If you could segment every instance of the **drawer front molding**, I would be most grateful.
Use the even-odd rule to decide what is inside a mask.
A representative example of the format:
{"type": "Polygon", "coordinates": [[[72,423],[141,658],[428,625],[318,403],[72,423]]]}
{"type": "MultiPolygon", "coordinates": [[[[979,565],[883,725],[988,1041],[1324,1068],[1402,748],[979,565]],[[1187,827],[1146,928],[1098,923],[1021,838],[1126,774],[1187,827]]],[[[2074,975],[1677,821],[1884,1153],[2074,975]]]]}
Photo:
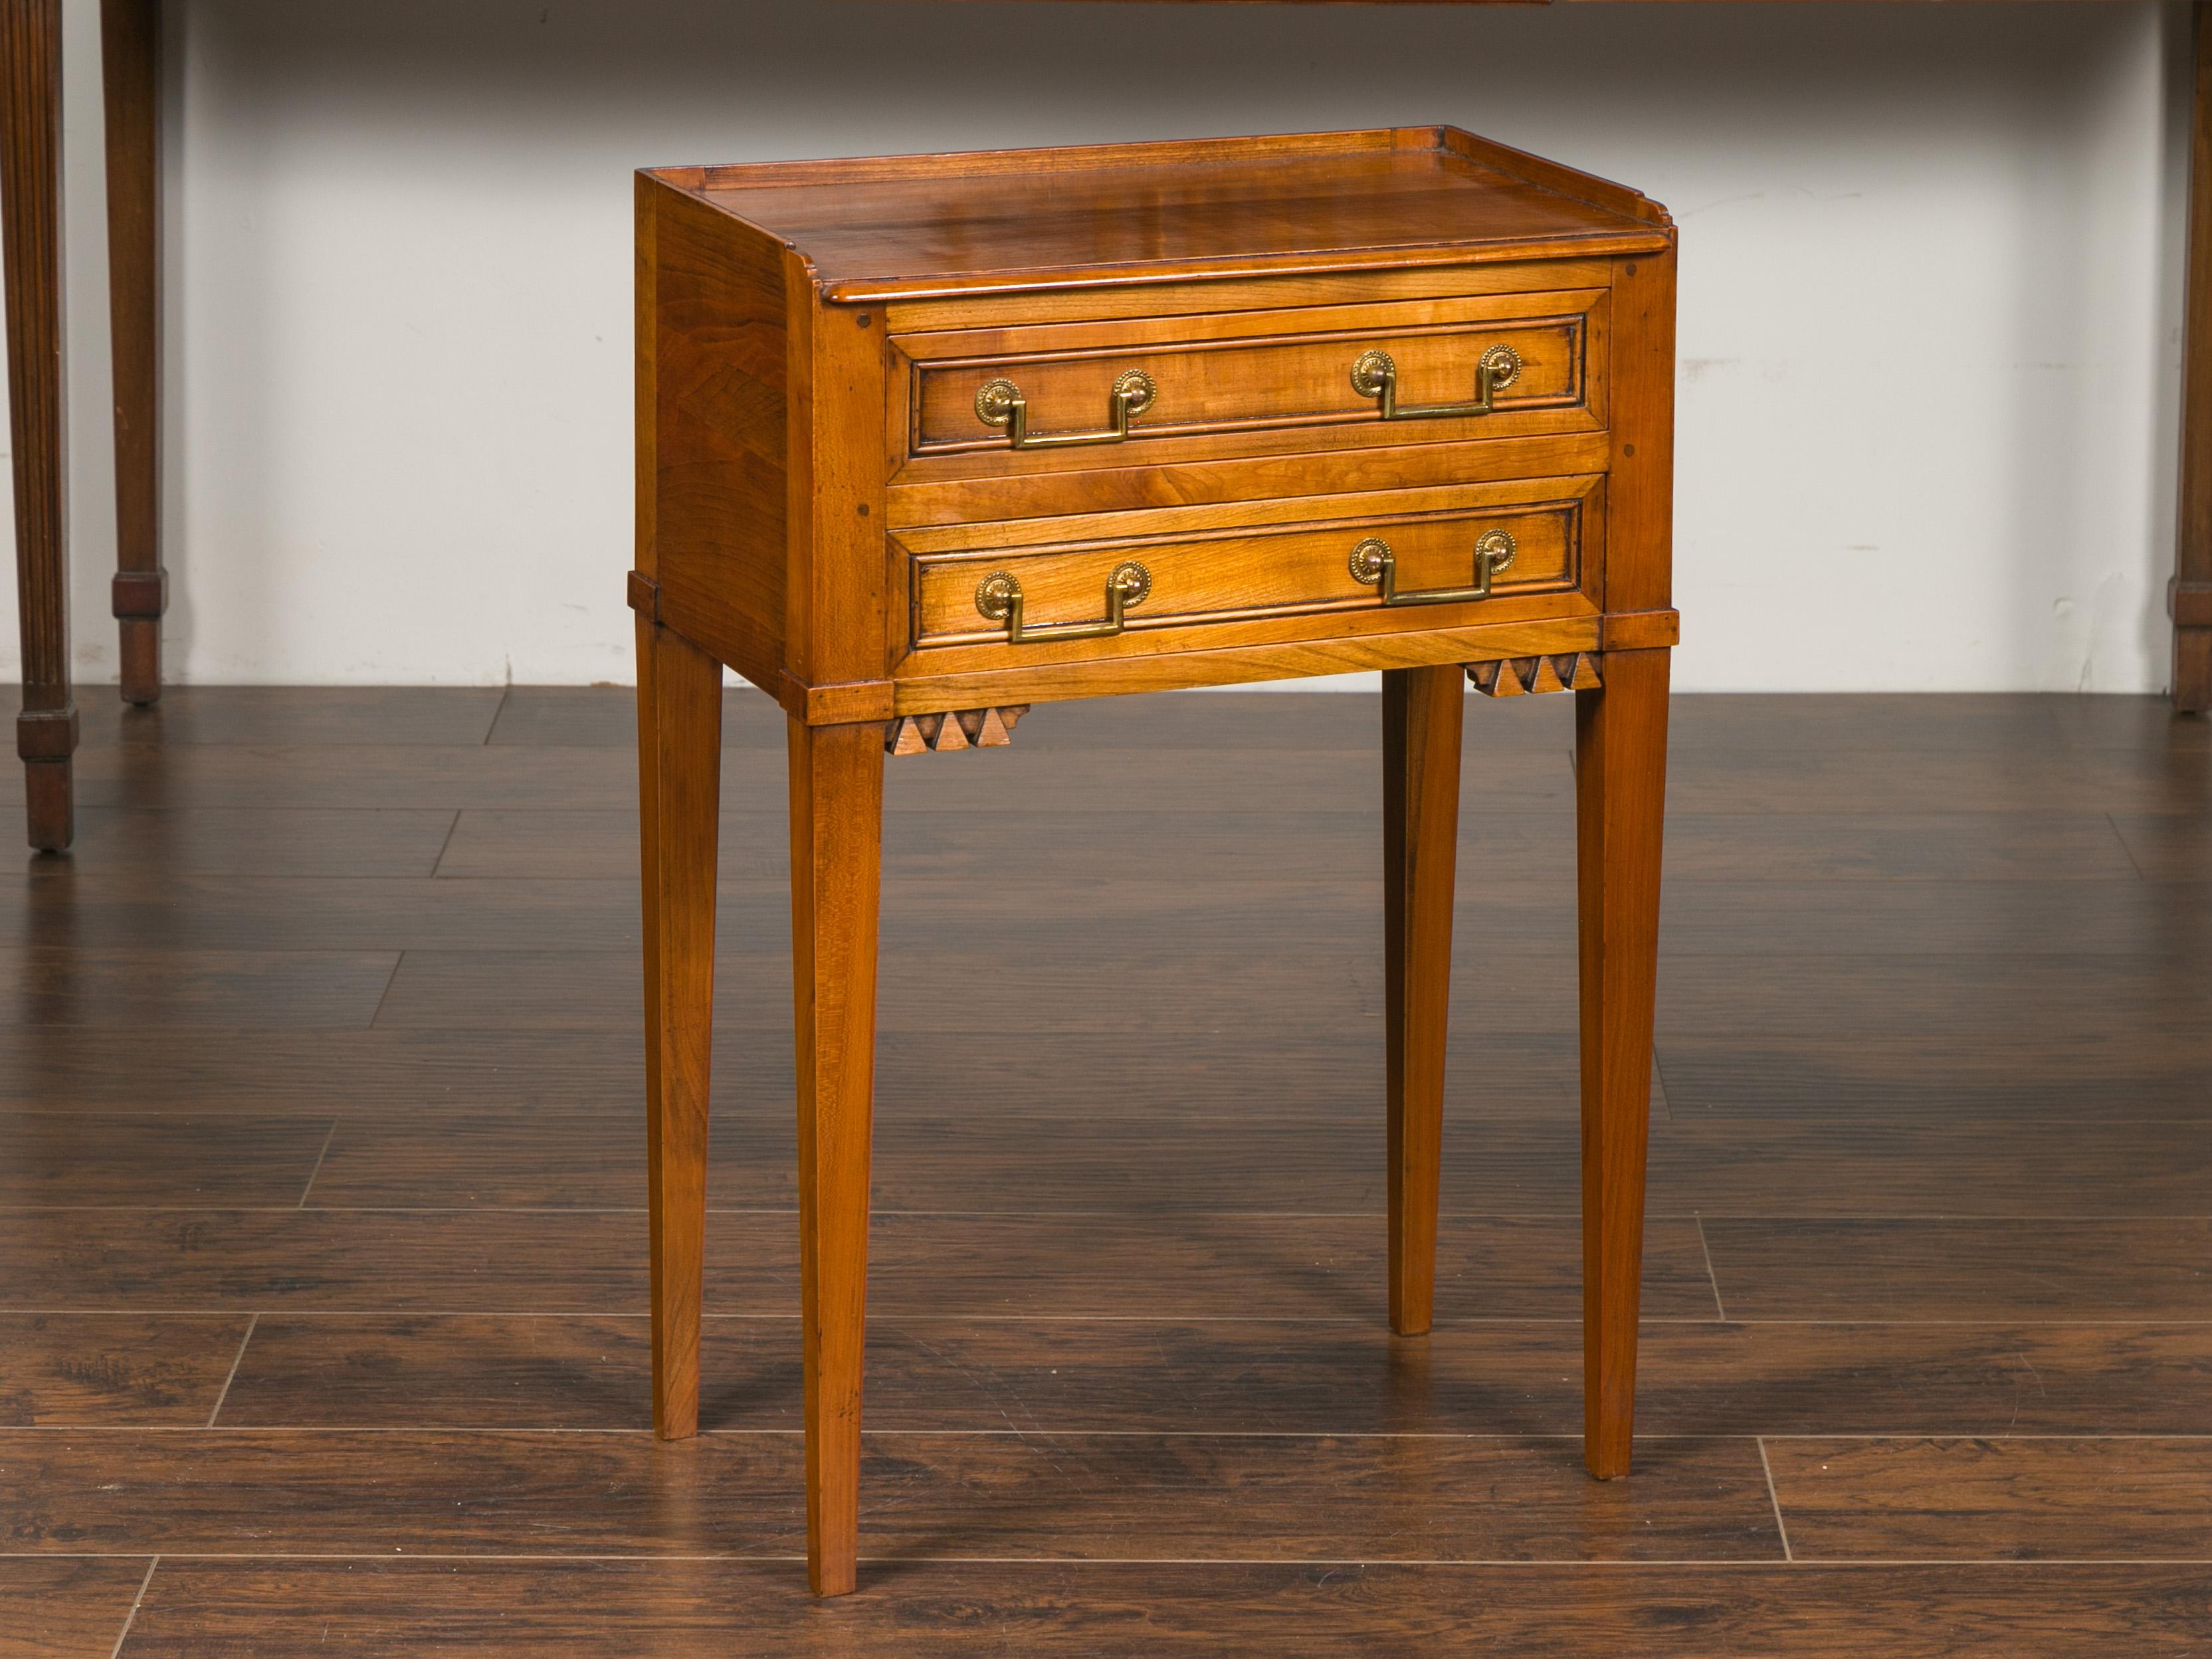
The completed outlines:
{"type": "Polygon", "coordinates": [[[887,444],[899,477],[915,478],[1120,466],[1188,458],[1596,430],[1603,426],[1607,290],[1595,289],[941,333],[895,337],[887,444]]]}
{"type": "Polygon", "coordinates": [[[1205,628],[1263,619],[1304,617],[1327,630],[1353,617],[1385,628],[1431,626],[1438,608],[1455,607],[1476,618],[1490,605],[1548,598],[1588,610],[1582,591],[1601,540],[1602,480],[1582,478],[1527,482],[1510,488],[1267,503],[1205,513],[1129,514],[905,532],[892,538],[905,556],[911,647],[915,653],[996,647],[999,655],[1019,660],[1045,645],[1205,628]]]}

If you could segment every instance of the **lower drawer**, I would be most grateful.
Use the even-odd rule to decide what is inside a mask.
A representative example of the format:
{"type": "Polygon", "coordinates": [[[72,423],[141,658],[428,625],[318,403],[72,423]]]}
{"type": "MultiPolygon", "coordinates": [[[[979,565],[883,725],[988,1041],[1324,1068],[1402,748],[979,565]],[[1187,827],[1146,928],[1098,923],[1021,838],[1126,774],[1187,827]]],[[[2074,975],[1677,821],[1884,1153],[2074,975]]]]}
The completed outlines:
{"type": "Polygon", "coordinates": [[[998,647],[998,659],[1011,663],[1074,647],[1148,650],[1198,648],[1214,641],[1182,635],[1276,618],[1310,617],[1314,632],[1431,628],[1481,620],[1494,606],[1528,615],[1527,601],[1593,591],[1601,544],[1602,478],[1577,477],[1511,483],[905,531],[894,537],[908,574],[909,645],[919,653],[998,647]]]}

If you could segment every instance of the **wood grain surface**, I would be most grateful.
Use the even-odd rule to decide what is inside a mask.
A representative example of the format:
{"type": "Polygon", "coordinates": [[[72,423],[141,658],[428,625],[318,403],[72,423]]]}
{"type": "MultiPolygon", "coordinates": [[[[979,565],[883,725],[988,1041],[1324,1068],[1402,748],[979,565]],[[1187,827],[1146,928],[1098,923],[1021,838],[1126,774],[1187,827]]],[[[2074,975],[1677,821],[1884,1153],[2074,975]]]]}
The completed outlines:
{"type": "MultiPolygon", "coordinates": [[[[1382,689],[1385,1121],[1384,1181],[1389,1239],[1388,1313],[1392,1331],[1408,1337],[1427,1333],[1432,1322],[1447,1048],[1465,693],[1455,665],[1386,673],[1382,689]]],[[[1234,1179],[1218,1183],[1218,1191],[1237,1190],[1234,1179]]]]}
{"type": "Polygon", "coordinates": [[[720,748],[720,666],[689,642],[641,616],[637,621],[642,984],[647,1109],[646,1163],[653,1346],[653,1389],[654,1431],[665,1438],[684,1438],[696,1431],[697,1386],[696,1334],[702,1291],[705,1189],[715,951],[717,860],[715,829],[720,748]]]}
{"type": "Polygon", "coordinates": [[[50,1313],[0,1315],[0,1423],[11,1427],[58,1425],[198,1426],[213,1419],[253,1323],[249,1315],[150,1315],[125,1312],[115,1314],[50,1313]]]}
{"type": "MultiPolygon", "coordinates": [[[[868,1336],[869,1422],[878,1429],[975,1431],[1574,1434],[1580,1429],[1579,1330],[1572,1318],[1462,1322],[1442,1341],[1397,1340],[1370,1322],[1198,1321],[1070,1318],[1026,1322],[912,1315],[874,1320],[868,1336]]],[[[2079,1325],[1758,1322],[1656,1319],[1647,1322],[1640,1341],[1639,1425],[1652,1435],[1816,1434],[2025,1436],[2056,1433],[2193,1434],[2212,1404],[2212,1326],[2138,1321],[2079,1325]]],[[[313,1428],[638,1428],[646,1419],[634,1382],[644,1360],[645,1322],[634,1316],[282,1314],[263,1315],[221,1410],[222,1425],[313,1428]]],[[[790,1317],[708,1319],[702,1422],[709,1431],[793,1430],[800,1425],[799,1348],[790,1317]]],[[[19,1332],[15,1340],[56,1375],[80,1368],[75,1358],[137,1335],[101,1325],[137,1316],[83,1316],[19,1332]]],[[[48,1421],[169,1422],[167,1401],[56,1389],[42,1408],[48,1421]]],[[[149,1355],[233,1357],[243,1322],[171,1317],[140,1339],[149,1355]]],[[[219,1373],[190,1404],[210,1406],[219,1373]]]]}
{"type": "Polygon", "coordinates": [[[2150,699],[1674,699],[1674,771],[1705,798],[1669,815],[1635,1477],[1601,1489],[1582,1476],[1571,699],[1467,704],[1434,1330],[1409,1340],[1388,1331],[1380,713],[1375,698],[1224,694],[1040,710],[1015,748],[914,762],[953,781],[909,786],[888,767],[860,1589],[823,1622],[800,1578],[803,1387],[784,814],[782,713],[753,692],[725,699],[726,835],[699,1439],[652,1441],[628,692],[250,692],[176,688],[156,709],[88,718],[79,769],[103,777],[125,851],[29,865],[0,897],[0,948],[19,969],[0,1065],[1,1654],[149,1655],[463,1652],[1205,1655],[1491,1645],[1517,1654],[2185,1653],[2212,1639],[2203,1420],[2212,1407],[2212,1163],[2207,1163],[2206,813],[2188,802],[2208,748],[2150,699]],[[988,1030],[919,967],[935,949],[990,1000],[988,1030]],[[1800,739],[1825,750],[1820,789],[1790,797],[1800,739]],[[1845,794],[1891,787],[1925,809],[1883,812],[1845,794]],[[327,746],[287,798],[280,759],[327,746]]]}
{"type": "Polygon", "coordinates": [[[112,1655],[149,1577],[152,1560],[111,1557],[48,1560],[0,1558],[0,1623],[12,1659],[94,1659],[100,1654],[112,1655]]]}
{"type": "Polygon", "coordinates": [[[882,1581],[828,1622],[781,1565],[726,1562],[164,1562],[132,1626],[127,1653],[189,1659],[214,1650],[302,1654],[326,1645],[374,1659],[410,1659],[437,1645],[512,1659],[552,1651],[720,1659],[742,1629],[750,1655],[843,1659],[893,1652],[930,1659],[1090,1659],[1104,1653],[1191,1659],[1364,1650],[1421,1652],[1455,1644],[1544,1659],[1623,1653],[1697,1659],[1723,1652],[1931,1659],[1991,1650],[2081,1659],[2120,1651],[2179,1656],[2200,1646],[2208,1626],[2201,1567],[2020,1565],[1835,1567],[1770,1565],[1379,1566],[884,1564],[882,1581]]]}
{"type": "MultiPolygon", "coordinates": [[[[1590,1492],[1573,1437],[1146,1434],[1036,1434],[1005,1431],[989,1434],[875,1432],[863,1436],[861,1490],[897,1493],[868,1506],[868,1547],[881,1558],[1185,1561],[1348,1558],[1356,1560],[1775,1560],[1783,1553],[1757,1445],[1744,1437],[1650,1441],[1644,1478],[1590,1492]]],[[[714,1434],[670,1443],[636,1431],[321,1432],[305,1458],[297,1433],[234,1428],[137,1436],[0,1430],[0,1496],[19,1554],[143,1548],[189,1554],[235,1553],[263,1535],[271,1510],[286,1515],[295,1553],[633,1557],[644,1555],[793,1556],[806,1541],[800,1436],[714,1434]]]]}
{"type": "Polygon", "coordinates": [[[1467,264],[1469,244],[1486,244],[1490,259],[1580,257],[1665,247],[1664,212],[1632,192],[1449,129],[1404,130],[714,167],[661,169],[653,176],[807,252],[815,279],[838,301],[1127,283],[1182,276],[1467,264]],[[1036,179],[1053,177],[1053,210],[1037,211],[1036,179]]]}

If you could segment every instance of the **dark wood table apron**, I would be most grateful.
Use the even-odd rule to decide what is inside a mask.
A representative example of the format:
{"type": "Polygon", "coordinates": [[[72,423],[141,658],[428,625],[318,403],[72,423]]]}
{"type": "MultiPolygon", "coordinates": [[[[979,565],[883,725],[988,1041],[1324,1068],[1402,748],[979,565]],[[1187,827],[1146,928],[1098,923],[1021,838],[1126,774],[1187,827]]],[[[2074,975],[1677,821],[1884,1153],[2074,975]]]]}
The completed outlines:
{"type": "MultiPolygon", "coordinates": [[[[74,835],[70,764],[78,732],[70,678],[60,212],[60,0],[0,0],[0,70],[6,93],[0,112],[0,194],[4,202],[5,272],[23,689],[17,748],[26,767],[29,845],[46,851],[67,848],[74,835]]],[[[161,0],[102,0],[115,410],[118,566],[112,594],[119,628],[122,697],[149,704],[160,697],[160,629],[167,593],[160,544],[160,238],[159,168],[161,0]]],[[[2172,693],[2177,710],[2212,709],[2212,190],[2192,190],[2179,544],[2167,602],[2176,628],[2172,693]]],[[[2212,163],[2212,32],[2203,26],[2212,0],[2199,0],[2191,179],[2203,181],[2212,163]]]]}

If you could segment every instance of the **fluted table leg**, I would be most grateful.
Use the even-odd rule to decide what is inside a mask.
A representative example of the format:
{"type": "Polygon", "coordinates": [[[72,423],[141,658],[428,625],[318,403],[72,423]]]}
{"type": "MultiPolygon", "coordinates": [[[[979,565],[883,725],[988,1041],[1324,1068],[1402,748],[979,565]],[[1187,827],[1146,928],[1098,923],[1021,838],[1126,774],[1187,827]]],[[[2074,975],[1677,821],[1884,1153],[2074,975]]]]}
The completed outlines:
{"type": "Polygon", "coordinates": [[[61,68],[60,0],[0,0],[0,221],[4,265],[23,693],[17,727],[18,751],[26,766],[29,843],[42,851],[63,851],[73,839],[72,760],[79,730],[70,682],[61,219],[61,68]]]}

